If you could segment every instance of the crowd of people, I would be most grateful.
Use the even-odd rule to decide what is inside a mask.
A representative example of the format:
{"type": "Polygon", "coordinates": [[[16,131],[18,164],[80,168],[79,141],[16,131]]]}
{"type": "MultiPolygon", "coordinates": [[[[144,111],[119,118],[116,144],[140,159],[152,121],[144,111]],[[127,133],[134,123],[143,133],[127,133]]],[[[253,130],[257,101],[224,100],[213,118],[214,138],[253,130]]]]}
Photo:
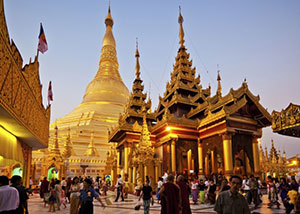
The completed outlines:
{"type": "MultiPolygon", "coordinates": [[[[140,192],[136,192],[139,197],[138,201],[143,200],[144,213],[148,214],[150,210],[150,205],[153,205],[156,197],[157,203],[161,205],[161,214],[191,214],[191,207],[190,203],[197,204],[211,204],[216,212],[224,214],[229,213],[246,214],[250,213],[249,205],[253,203],[253,209],[256,209],[262,202],[262,189],[267,195],[269,200],[268,207],[272,207],[285,209],[286,213],[300,213],[300,182],[293,176],[288,178],[284,177],[279,180],[270,176],[264,183],[254,176],[240,178],[239,176],[232,176],[228,181],[224,176],[220,175],[207,178],[194,176],[178,175],[174,176],[165,172],[163,176],[158,179],[156,189],[152,189],[151,185],[151,181],[147,175],[140,192]]],[[[106,196],[108,190],[116,191],[116,195],[115,202],[118,202],[120,197],[124,202],[125,186],[121,175],[118,175],[118,179],[114,185],[99,176],[93,179],[89,177],[62,178],[62,180],[52,179],[49,182],[46,177],[39,183],[39,190],[40,196],[43,200],[44,206],[49,208],[49,212],[54,212],[62,207],[66,208],[68,202],[70,205],[70,214],[74,214],[93,213],[93,199],[99,200],[100,205],[104,207],[111,204],[110,200],[105,196],[106,206],[99,197],[101,195],[106,196]]],[[[0,176],[0,213],[11,214],[17,213],[28,214],[28,207],[27,202],[32,191],[32,182],[30,178],[30,189],[25,189],[21,176],[13,176],[10,180],[5,176],[0,176]]]]}

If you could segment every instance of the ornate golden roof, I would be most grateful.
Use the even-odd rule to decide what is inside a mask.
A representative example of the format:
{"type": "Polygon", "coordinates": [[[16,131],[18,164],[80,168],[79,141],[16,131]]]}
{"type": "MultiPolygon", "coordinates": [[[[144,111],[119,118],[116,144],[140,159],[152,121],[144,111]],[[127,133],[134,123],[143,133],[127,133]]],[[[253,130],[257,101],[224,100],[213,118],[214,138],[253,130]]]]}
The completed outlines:
{"type": "Polygon", "coordinates": [[[273,132],[274,132],[285,135],[296,137],[300,137],[300,106],[290,103],[288,107],[284,110],[282,108],[281,112],[273,111],[272,114],[272,126],[273,132]]]}
{"type": "Polygon", "coordinates": [[[49,126],[51,106],[44,107],[42,101],[42,86],[39,75],[39,65],[38,58],[35,56],[33,61],[30,59],[28,64],[23,65],[23,60],[21,54],[13,40],[10,39],[5,16],[3,0],[0,0],[0,86],[0,97],[1,125],[10,132],[14,134],[21,142],[25,143],[33,149],[33,150],[48,147],[49,126]]]}

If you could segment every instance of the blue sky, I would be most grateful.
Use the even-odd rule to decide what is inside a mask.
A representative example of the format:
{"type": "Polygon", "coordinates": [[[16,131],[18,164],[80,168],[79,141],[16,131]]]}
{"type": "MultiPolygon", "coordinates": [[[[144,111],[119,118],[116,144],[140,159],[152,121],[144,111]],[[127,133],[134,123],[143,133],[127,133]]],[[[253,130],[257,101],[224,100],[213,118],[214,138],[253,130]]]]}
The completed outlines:
{"type": "MultiPolygon", "coordinates": [[[[210,83],[214,94],[217,86],[217,63],[219,65],[222,82],[223,94],[227,94],[230,88],[238,88],[246,77],[250,90],[256,95],[260,95],[261,103],[270,113],[274,110],[278,111],[287,107],[290,102],[300,104],[300,1],[296,0],[283,1],[279,0],[254,0],[250,1],[230,0],[223,1],[211,0],[111,0],[112,16],[115,22],[113,30],[116,41],[119,66],[119,70],[125,84],[131,90],[135,72],[135,42],[137,36],[139,41],[140,60],[142,76],[147,92],[151,87],[151,96],[154,110],[158,103],[158,95],[164,93],[166,82],[169,81],[178,47],[178,5],[181,5],[184,19],[185,43],[197,72],[200,73],[202,86],[207,87],[210,83]]],[[[43,97],[46,104],[48,81],[52,80],[54,99],[52,106],[51,122],[71,112],[81,102],[86,86],[92,80],[98,69],[102,40],[105,30],[104,19],[107,15],[108,1],[92,0],[87,1],[77,0],[25,0],[5,0],[4,5],[10,36],[15,42],[23,57],[24,63],[28,63],[30,58],[36,55],[39,30],[39,22],[43,23],[49,48],[48,52],[39,55],[40,67],[40,76],[43,87],[43,97]]],[[[300,139],[282,136],[273,133],[270,127],[263,130],[262,142],[269,147],[273,138],[276,148],[285,149],[288,157],[300,152],[300,139]]]]}

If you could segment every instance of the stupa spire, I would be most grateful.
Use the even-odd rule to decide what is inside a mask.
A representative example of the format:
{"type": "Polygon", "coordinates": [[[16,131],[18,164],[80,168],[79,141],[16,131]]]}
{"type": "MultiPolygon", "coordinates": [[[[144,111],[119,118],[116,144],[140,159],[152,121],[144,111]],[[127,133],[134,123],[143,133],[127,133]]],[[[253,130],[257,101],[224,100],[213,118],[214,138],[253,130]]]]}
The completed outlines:
{"type": "Polygon", "coordinates": [[[184,20],[181,14],[181,6],[179,6],[179,14],[178,21],[180,25],[179,34],[179,43],[182,47],[184,43],[185,42],[184,39],[184,32],[183,27],[182,25],[184,20]]]}
{"type": "MultiPolygon", "coordinates": [[[[99,62],[99,67],[97,73],[94,78],[89,84],[85,92],[82,104],[98,102],[99,101],[112,101],[112,99],[117,93],[118,98],[118,102],[125,103],[129,94],[128,90],[123,82],[119,72],[119,66],[117,58],[116,45],[112,29],[114,23],[113,19],[111,15],[111,9],[109,5],[108,9],[108,13],[105,19],[106,30],[103,39],[100,59],[99,62]],[[115,95],[111,96],[114,91],[115,95]],[[107,94],[109,90],[111,93],[107,94]]],[[[115,102],[117,100],[113,100],[115,102]]]]}
{"type": "Polygon", "coordinates": [[[94,140],[94,131],[92,131],[90,139],[90,143],[89,144],[88,149],[85,155],[88,156],[99,156],[99,155],[95,147],[94,140]]]}
{"type": "Polygon", "coordinates": [[[139,57],[140,57],[138,49],[138,38],[136,38],[136,55],[135,53],[136,61],[136,79],[140,79],[140,70],[139,57]]]}
{"type": "Polygon", "coordinates": [[[217,72],[218,72],[217,80],[218,82],[217,95],[221,96],[222,94],[221,80],[219,68],[217,72]]]}

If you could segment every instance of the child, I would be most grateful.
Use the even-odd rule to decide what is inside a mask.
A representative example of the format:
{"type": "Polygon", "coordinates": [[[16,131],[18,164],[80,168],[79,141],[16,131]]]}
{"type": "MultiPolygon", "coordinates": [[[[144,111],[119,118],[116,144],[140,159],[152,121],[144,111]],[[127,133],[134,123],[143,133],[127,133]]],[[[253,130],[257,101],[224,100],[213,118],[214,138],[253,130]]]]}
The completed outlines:
{"type": "Polygon", "coordinates": [[[50,194],[49,201],[50,207],[49,206],[49,211],[50,213],[52,209],[54,213],[55,211],[56,195],[55,185],[53,184],[51,184],[50,187],[50,194]]]}
{"type": "Polygon", "coordinates": [[[64,206],[65,209],[66,207],[66,202],[65,193],[64,189],[62,189],[61,194],[61,204],[65,205],[64,206]]]}

